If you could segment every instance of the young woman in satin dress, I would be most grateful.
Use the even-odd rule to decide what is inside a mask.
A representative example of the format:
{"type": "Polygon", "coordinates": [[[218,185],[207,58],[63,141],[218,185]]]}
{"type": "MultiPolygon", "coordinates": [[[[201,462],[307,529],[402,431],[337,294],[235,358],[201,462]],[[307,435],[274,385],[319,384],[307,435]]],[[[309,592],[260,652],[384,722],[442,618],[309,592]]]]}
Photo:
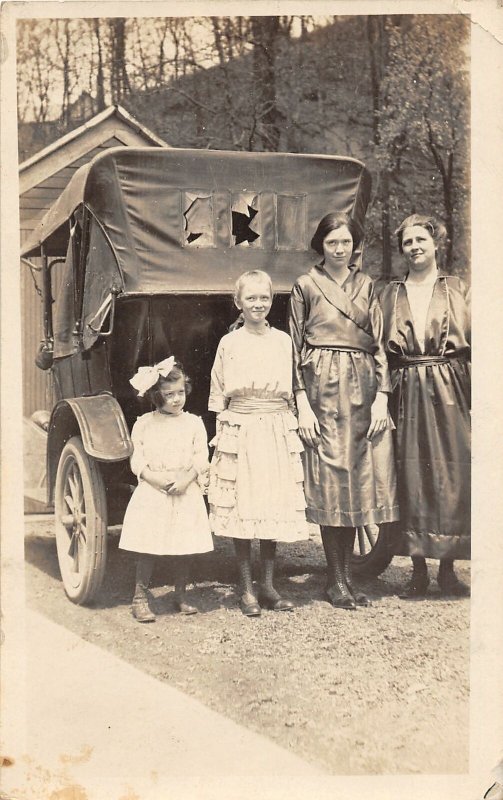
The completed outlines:
{"type": "Polygon", "coordinates": [[[392,423],[388,413],[388,397],[391,387],[382,334],[382,314],[372,280],[356,266],[355,251],[360,244],[361,232],[352,218],[342,213],[330,213],[321,220],[310,244],[323,260],[296,281],[291,294],[289,309],[290,331],[294,346],[294,389],[298,410],[299,432],[305,444],[304,465],[307,520],[320,525],[327,564],[327,598],[336,608],[355,609],[357,605],[369,605],[369,599],[353,587],[351,568],[356,526],[392,522],[398,518],[398,511],[392,437],[392,423]]]}

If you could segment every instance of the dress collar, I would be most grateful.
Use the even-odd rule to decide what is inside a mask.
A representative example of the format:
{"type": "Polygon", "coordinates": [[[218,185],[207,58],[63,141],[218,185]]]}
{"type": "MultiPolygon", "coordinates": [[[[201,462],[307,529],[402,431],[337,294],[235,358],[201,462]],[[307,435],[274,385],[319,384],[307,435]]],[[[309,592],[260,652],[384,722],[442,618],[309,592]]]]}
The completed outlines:
{"type": "MultiPolygon", "coordinates": [[[[434,281],[430,282],[433,284],[437,282],[437,280],[452,277],[447,273],[441,270],[437,270],[437,273],[434,281]]],[[[401,278],[394,278],[389,282],[392,283],[405,284],[409,275],[409,271],[401,278]]]]}

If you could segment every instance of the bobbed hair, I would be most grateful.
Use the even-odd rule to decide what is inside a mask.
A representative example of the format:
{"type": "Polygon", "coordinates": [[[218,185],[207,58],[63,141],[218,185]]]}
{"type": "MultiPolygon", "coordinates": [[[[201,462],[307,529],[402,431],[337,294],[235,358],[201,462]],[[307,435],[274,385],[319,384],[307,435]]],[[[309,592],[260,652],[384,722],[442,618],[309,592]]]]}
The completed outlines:
{"type": "Polygon", "coordinates": [[[239,300],[240,295],[247,280],[253,279],[265,282],[269,287],[272,297],[273,293],[272,281],[270,275],[266,272],[262,270],[251,270],[241,274],[236,281],[234,291],[234,301],[239,300]]]}
{"type": "Polygon", "coordinates": [[[165,384],[176,383],[180,378],[184,379],[186,395],[190,394],[192,387],[191,381],[185,372],[181,363],[176,360],[172,369],[166,377],[160,376],[156,383],[146,392],[147,395],[150,400],[157,409],[162,408],[164,401],[161,392],[161,386],[165,384]]]}
{"type": "Polygon", "coordinates": [[[437,219],[433,215],[412,214],[405,218],[396,230],[395,235],[397,236],[399,253],[403,254],[403,235],[406,228],[414,226],[419,226],[425,228],[430,234],[434,242],[437,247],[443,245],[447,237],[447,232],[445,226],[437,219]]]}
{"type": "Polygon", "coordinates": [[[323,243],[327,235],[334,230],[346,225],[353,239],[353,253],[360,244],[363,238],[363,231],[355,219],[344,212],[330,212],[321,219],[313,236],[311,242],[312,249],[322,256],[324,255],[323,247],[323,243]]]}

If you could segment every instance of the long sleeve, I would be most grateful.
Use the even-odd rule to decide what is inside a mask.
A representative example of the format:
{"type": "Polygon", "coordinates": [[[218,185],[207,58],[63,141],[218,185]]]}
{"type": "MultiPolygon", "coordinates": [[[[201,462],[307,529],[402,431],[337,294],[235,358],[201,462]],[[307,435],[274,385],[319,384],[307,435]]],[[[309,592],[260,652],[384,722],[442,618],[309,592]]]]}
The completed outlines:
{"type": "Polygon", "coordinates": [[[198,475],[205,472],[209,469],[209,458],[207,438],[207,433],[203,422],[199,417],[195,417],[195,421],[193,443],[193,466],[198,475]]]}
{"type": "Polygon", "coordinates": [[[218,413],[226,408],[227,402],[224,392],[223,352],[222,344],[220,341],[211,372],[210,391],[208,405],[208,409],[218,413]]]}
{"type": "Polygon", "coordinates": [[[377,391],[390,393],[392,389],[387,358],[384,344],[383,319],[381,307],[375,293],[373,287],[369,307],[369,317],[376,348],[374,355],[377,384],[377,391]]]}
{"type": "Polygon", "coordinates": [[[207,437],[207,433],[203,421],[198,417],[196,417],[195,427],[193,441],[193,466],[197,474],[197,482],[204,494],[206,493],[209,483],[209,455],[207,437]]]}
{"type": "Polygon", "coordinates": [[[147,458],[145,453],[143,436],[144,426],[143,418],[141,416],[133,426],[131,436],[133,447],[133,454],[131,455],[130,462],[131,470],[135,476],[139,479],[142,471],[148,464],[147,458]]]}
{"type": "Polygon", "coordinates": [[[306,311],[305,304],[305,299],[299,286],[295,284],[290,295],[288,313],[289,330],[293,345],[293,392],[306,389],[305,388],[301,367],[301,355],[304,345],[304,335],[306,311]]]}

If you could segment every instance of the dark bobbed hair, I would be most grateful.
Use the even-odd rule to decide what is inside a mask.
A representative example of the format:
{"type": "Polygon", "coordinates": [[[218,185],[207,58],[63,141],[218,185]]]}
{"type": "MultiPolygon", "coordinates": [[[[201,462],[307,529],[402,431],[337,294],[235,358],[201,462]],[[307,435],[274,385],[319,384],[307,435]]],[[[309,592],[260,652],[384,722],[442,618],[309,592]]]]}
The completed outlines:
{"type": "Polygon", "coordinates": [[[399,253],[403,254],[403,235],[406,228],[414,226],[419,226],[424,228],[429,231],[434,242],[437,247],[442,246],[447,238],[447,232],[445,226],[437,219],[431,215],[424,215],[415,213],[406,217],[395,231],[395,235],[397,236],[399,253]]]}
{"type": "Polygon", "coordinates": [[[161,389],[161,385],[168,383],[176,383],[180,378],[184,379],[186,395],[188,396],[192,389],[191,379],[186,374],[182,365],[179,361],[175,361],[175,364],[167,377],[160,376],[156,383],[146,392],[147,396],[153,404],[158,409],[162,407],[164,403],[160,389],[161,389]]]}
{"type": "Polygon", "coordinates": [[[353,240],[353,253],[360,244],[363,238],[363,231],[355,219],[344,212],[331,212],[324,216],[319,222],[315,233],[311,241],[311,246],[319,255],[324,256],[323,243],[326,236],[334,230],[343,226],[347,226],[353,240]]]}

